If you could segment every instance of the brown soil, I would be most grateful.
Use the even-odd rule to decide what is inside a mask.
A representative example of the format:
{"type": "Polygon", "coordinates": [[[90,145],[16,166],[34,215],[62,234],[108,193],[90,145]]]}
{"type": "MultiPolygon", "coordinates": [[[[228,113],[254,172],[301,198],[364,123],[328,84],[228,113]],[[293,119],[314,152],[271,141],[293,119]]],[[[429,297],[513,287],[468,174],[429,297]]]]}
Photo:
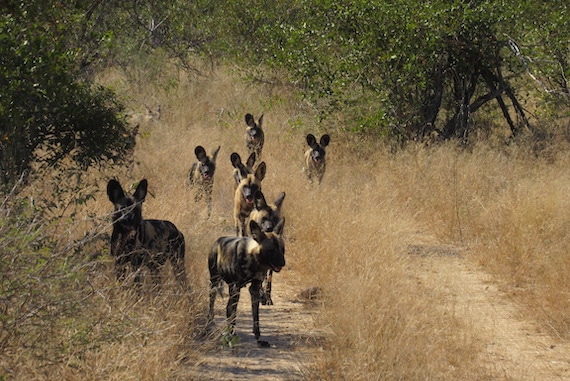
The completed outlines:
{"type": "MultiPolygon", "coordinates": [[[[303,380],[306,365],[310,363],[314,353],[322,349],[320,345],[323,341],[323,333],[315,329],[313,319],[318,310],[317,303],[308,299],[288,281],[292,279],[285,268],[280,274],[274,274],[272,299],[275,305],[269,306],[260,306],[260,317],[261,339],[269,342],[270,348],[259,347],[252,332],[252,318],[249,292],[247,288],[242,288],[238,309],[236,329],[239,339],[238,343],[232,348],[222,345],[221,340],[222,332],[213,333],[212,346],[197,363],[189,365],[188,376],[197,380],[265,380],[269,381],[286,380],[303,380]]],[[[227,290],[223,298],[217,297],[215,315],[216,328],[222,330],[225,325],[225,308],[227,301],[227,290]]]]}
{"type": "Polygon", "coordinates": [[[456,316],[461,317],[478,335],[485,344],[485,349],[481,359],[481,366],[487,368],[494,380],[570,380],[570,347],[569,343],[553,338],[539,328],[537,324],[525,318],[522,308],[495,284],[491,280],[490,276],[481,271],[454,248],[450,247],[416,247],[417,259],[417,276],[430,284],[439,284],[448,299],[448,303],[454,305],[456,316]]]}
{"type": "MultiPolygon", "coordinates": [[[[465,320],[467,326],[472,327],[486,346],[481,358],[481,365],[493,380],[570,380],[570,345],[545,333],[534,323],[525,318],[520,307],[491,281],[489,276],[479,270],[456,249],[448,247],[431,247],[415,246],[409,251],[414,258],[409,274],[425,284],[436,284],[453,306],[456,316],[465,320]]],[[[304,380],[307,367],[322,348],[325,332],[316,330],[313,320],[320,307],[309,302],[301,296],[301,290],[290,284],[292,275],[285,270],[274,278],[274,306],[262,306],[260,313],[262,339],[270,342],[271,348],[258,348],[252,333],[250,298],[247,289],[243,289],[238,310],[237,330],[240,342],[233,349],[216,344],[197,363],[187,364],[186,378],[201,380],[304,380]]],[[[224,325],[225,305],[227,298],[217,298],[216,325],[221,329],[224,325]]]]}

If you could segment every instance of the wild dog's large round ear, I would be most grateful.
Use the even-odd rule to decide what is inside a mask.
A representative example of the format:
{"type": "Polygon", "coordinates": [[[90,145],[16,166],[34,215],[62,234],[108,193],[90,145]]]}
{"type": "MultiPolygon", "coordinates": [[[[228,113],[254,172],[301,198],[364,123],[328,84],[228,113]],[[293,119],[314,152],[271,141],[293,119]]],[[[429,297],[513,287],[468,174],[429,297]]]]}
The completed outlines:
{"type": "Polygon", "coordinates": [[[246,165],[251,168],[253,168],[254,165],[256,160],[256,153],[254,152],[252,152],[249,156],[246,162],[246,165]]]}
{"type": "Polygon", "coordinates": [[[255,127],[255,123],[253,115],[249,113],[248,112],[245,116],[245,120],[246,124],[250,127],[255,127]]]}
{"type": "Polygon", "coordinates": [[[266,172],[266,164],[264,161],[260,163],[255,172],[255,177],[261,181],[265,178],[266,172]]]}
{"type": "Polygon", "coordinates": [[[112,203],[116,203],[119,200],[125,196],[124,192],[120,184],[117,180],[113,179],[110,179],[107,185],[107,194],[109,199],[112,203]]]}
{"type": "Polygon", "coordinates": [[[205,149],[202,146],[198,145],[200,146],[196,146],[194,152],[196,157],[199,161],[203,161],[207,159],[207,157],[205,149]]]}
{"type": "Polygon", "coordinates": [[[230,160],[234,168],[238,168],[241,163],[241,158],[239,154],[235,152],[233,152],[230,156],[230,160]]]}
{"type": "Polygon", "coordinates": [[[148,186],[148,182],[145,178],[139,182],[139,183],[137,187],[133,196],[137,202],[143,202],[145,199],[147,192],[148,186]]]}
{"type": "Polygon", "coordinates": [[[257,190],[254,195],[254,201],[255,207],[257,210],[261,210],[266,207],[267,207],[267,203],[265,198],[261,190],[257,190]]]}
{"type": "Polygon", "coordinates": [[[213,151],[212,155],[212,159],[210,160],[215,161],[216,161],[217,156],[221,148],[221,146],[219,146],[213,151]]]}
{"type": "Polygon", "coordinates": [[[285,192],[281,192],[278,196],[274,203],[275,205],[278,209],[281,208],[283,202],[286,195],[286,193],[285,192]]]}
{"type": "Polygon", "coordinates": [[[264,234],[262,230],[255,220],[250,220],[249,225],[251,236],[255,241],[260,242],[264,239],[264,234]]]}
{"type": "Polygon", "coordinates": [[[306,137],[306,141],[308,145],[312,148],[316,143],[316,139],[314,135],[312,134],[308,134],[306,137]]]}
{"type": "Polygon", "coordinates": [[[324,147],[328,146],[328,145],[330,142],[330,137],[327,133],[320,138],[320,142],[319,144],[324,147]]]}
{"type": "Polygon", "coordinates": [[[282,235],[284,229],[285,221],[285,217],[283,217],[275,227],[273,231],[275,233],[278,235],[282,235]]]}

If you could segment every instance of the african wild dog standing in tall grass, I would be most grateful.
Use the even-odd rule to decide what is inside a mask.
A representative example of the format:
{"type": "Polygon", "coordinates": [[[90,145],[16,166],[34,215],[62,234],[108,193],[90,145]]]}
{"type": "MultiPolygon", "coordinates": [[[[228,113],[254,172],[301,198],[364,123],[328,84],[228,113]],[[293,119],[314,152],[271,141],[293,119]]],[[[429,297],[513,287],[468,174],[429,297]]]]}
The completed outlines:
{"type": "Polygon", "coordinates": [[[306,141],[310,148],[305,152],[305,165],[304,170],[311,183],[315,177],[320,185],[326,168],[326,153],[325,148],[330,142],[330,137],[328,134],[322,135],[318,144],[314,135],[308,134],[306,137],[306,141]]]}
{"type": "MultiPolygon", "coordinates": [[[[267,233],[273,232],[278,223],[282,218],[281,208],[285,197],[285,192],[281,192],[273,204],[268,204],[261,190],[258,190],[254,196],[255,202],[254,200],[255,207],[251,212],[249,217],[250,221],[255,221],[262,230],[267,233]]],[[[263,305],[274,305],[271,297],[272,287],[272,280],[273,270],[269,268],[263,283],[261,301],[263,305]]],[[[251,237],[251,231],[247,229],[247,235],[251,237]]]]}
{"type": "Polygon", "coordinates": [[[234,200],[234,216],[236,232],[236,236],[243,236],[245,232],[246,221],[254,207],[254,196],[256,191],[261,189],[261,183],[266,174],[266,166],[265,162],[261,162],[253,174],[242,173],[243,178],[240,182],[235,191],[234,200]]]}
{"type": "Polygon", "coordinates": [[[163,220],[142,220],[142,203],[145,199],[147,193],[148,183],[146,179],[140,181],[133,195],[127,195],[117,180],[112,179],[108,182],[107,189],[109,200],[114,204],[113,221],[113,229],[111,239],[111,254],[114,258],[118,281],[124,280],[126,273],[126,268],[129,264],[135,272],[135,281],[137,285],[141,284],[140,270],[144,264],[151,272],[156,287],[160,282],[159,272],[168,259],[171,264],[176,278],[183,288],[187,288],[187,282],[184,257],[185,257],[185,240],[183,235],[172,222],[163,220]]]}
{"type": "Polygon", "coordinates": [[[214,307],[216,296],[224,281],[229,287],[229,298],[226,309],[226,316],[232,335],[235,335],[235,328],[237,312],[237,306],[239,301],[241,289],[251,282],[249,289],[251,299],[253,322],[253,331],[259,346],[268,347],[269,343],[260,340],[259,310],[262,282],[269,268],[278,273],[285,265],[285,246],[282,236],[285,220],[281,219],[272,232],[264,233],[255,221],[249,221],[251,237],[243,237],[225,236],[217,239],[211,249],[208,258],[208,264],[210,275],[210,299],[208,321],[208,326],[212,327],[214,316],[214,307]]]}
{"type": "Polygon", "coordinates": [[[256,161],[256,153],[252,152],[249,156],[245,164],[242,162],[241,157],[238,153],[234,152],[230,155],[230,160],[234,168],[233,175],[237,187],[243,178],[249,174],[254,174],[254,165],[256,161]]]}
{"type": "Polygon", "coordinates": [[[193,164],[188,174],[188,185],[195,190],[195,201],[199,202],[204,196],[206,200],[208,211],[208,217],[210,216],[212,208],[212,197],[214,177],[216,166],[216,161],[218,153],[221,147],[219,146],[215,149],[209,158],[205,150],[202,146],[197,146],[195,149],[195,155],[198,161],[193,164]]]}
{"type": "Polygon", "coordinates": [[[245,121],[247,125],[245,137],[248,150],[251,153],[255,152],[258,158],[260,158],[262,150],[264,143],[264,132],[262,128],[263,120],[263,113],[260,117],[256,123],[253,115],[249,113],[245,115],[245,121]]]}

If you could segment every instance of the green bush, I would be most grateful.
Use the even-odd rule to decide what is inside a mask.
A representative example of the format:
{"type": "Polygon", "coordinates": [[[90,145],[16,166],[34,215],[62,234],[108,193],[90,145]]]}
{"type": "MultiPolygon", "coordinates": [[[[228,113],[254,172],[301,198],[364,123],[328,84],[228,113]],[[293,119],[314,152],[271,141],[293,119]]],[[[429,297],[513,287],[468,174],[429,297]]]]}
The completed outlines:
{"type": "Polygon", "coordinates": [[[111,91],[102,87],[80,80],[77,68],[77,52],[66,47],[62,38],[58,40],[49,26],[9,13],[0,16],[0,188],[6,190],[24,173],[32,168],[32,164],[54,166],[66,158],[71,158],[79,167],[85,168],[101,160],[120,160],[134,145],[134,140],[122,115],[123,108],[111,91]]]}

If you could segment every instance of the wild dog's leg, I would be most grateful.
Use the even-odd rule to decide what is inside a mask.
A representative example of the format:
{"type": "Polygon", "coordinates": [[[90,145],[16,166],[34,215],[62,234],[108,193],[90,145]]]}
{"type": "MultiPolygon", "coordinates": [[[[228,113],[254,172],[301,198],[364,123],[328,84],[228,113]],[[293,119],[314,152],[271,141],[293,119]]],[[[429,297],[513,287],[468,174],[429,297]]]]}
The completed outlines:
{"type": "Polygon", "coordinates": [[[156,263],[152,262],[150,262],[147,267],[148,267],[151,273],[152,283],[153,281],[153,287],[156,291],[160,289],[161,282],[160,275],[160,265],[156,263]]]}
{"type": "Polygon", "coordinates": [[[117,280],[121,283],[123,283],[126,277],[127,265],[129,261],[126,255],[127,254],[119,254],[115,259],[115,271],[117,280]]]}
{"type": "Polygon", "coordinates": [[[201,201],[203,194],[202,195],[202,190],[198,189],[195,189],[194,200],[197,203],[201,201]]]}
{"type": "Polygon", "coordinates": [[[205,195],[207,206],[207,218],[209,219],[211,215],[212,209],[212,201],[213,185],[211,184],[209,184],[205,191],[205,195]]]}
{"type": "Polygon", "coordinates": [[[240,212],[235,218],[235,220],[236,236],[240,237],[244,237],[245,235],[245,224],[248,217],[248,215],[244,215],[244,214],[240,212]]]}
{"type": "Polygon", "coordinates": [[[173,259],[172,264],[174,272],[175,277],[180,286],[184,289],[187,289],[188,285],[186,272],[185,268],[184,257],[177,257],[173,259]]]}
{"type": "Polygon", "coordinates": [[[241,229],[240,228],[240,222],[238,217],[236,217],[234,218],[235,222],[235,226],[236,236],[240,237],[241,236],[240,233],[241,229]]]}
{"type": "Polygon", "coordinates": [[[208,326],[212,325],[213,324],[214,314],[214,308],[217,292],[218,294],[218,289],[220,285],[221,279],[218,275],[213,275],[210,280],[210,291],[208,322],[208,326]]]}
{"type": "Polygon", "coordinates": [[[253,323],[253,332],[259,346],[265,347],[269,347],[269,343],[265,341],[259,340],[260,336],[259,315],[260,294],[262,286],[262,281],[257,279],[253,279],[251,285],[249,289],[251,298],[252,309],[253,323]]]}
{"type": "Polygon", "coordinates": [[[188,286],[185,264],[185,243],[182,237],[181,237],[178,242],[173,249],[171,249],[173,253],[173,257],[171,257],[171,263],[174,273],[175,277],[182,288],[186,290],[188,286]]]}
{"type": "Polygon", "coordinates": [[[137,251],[133,251],[131,258],[131,264],[133,271],[135,275],[134,280],[135,283],[138,288],[142,287],[142,273],[141,275],[142,270],[141,269],[144,262],[144,257],[143,253],[139,250],[135,250],[137,251]]]}
{"type": "Polygon", "coordinates": [[[132,249],[129,245],[125,245],[121,242],[123,238],[118,234],[114,230],[111,237],[111,245],[110,250],[111,256],[115,258],[115,272],[117,280],[121,283],[123,283],[125,279],[126,275],[126,268],[130,260],[130,252],[132,249]]]}
{"type": "Polygon", "coordinates": [[[218,257],[218,246],[217,244],[212,247],[208,256],[208,267],[210,275],[210,293],[208,321],[208,326],[211,326],[213,324],[214,312],[214,307],[217,291],[221,285],[222,279],[218,271],[217,263],[218,257]]]}
{"type": "Polygon", "coordinates": [[[141,269],[140,267],[136,267],[134,271],[135,275],[134,280],[136,286],[140,289],[142,286],[142,278],[141,269]]]}
{"type": "Polygon", "coordinates": [[[323,163],[323,166],[319,169],[318,176],[318,184],[320,185],[324,176],[325,172],[325,166],[323,163]]]}
{"type": "Polygon", "coordinates": [[[240,294],[240,289],[239,285],[233,283],[229,285],[229,298],[226,309],[226,315],[228,323],[231,328],[231,333],[233,334],[235,333],[235,329],[237,314],[237,307],[239,302],[240,294]]]}
{"type": "Polygon", "coordinates": [[[273,272],[272,270],[268,270],[265,280],[263,290],[263,295],[261,301],[263,305],[273,305],[272,298],[271,300],[272,282],[272,276],[273,272]]]}

